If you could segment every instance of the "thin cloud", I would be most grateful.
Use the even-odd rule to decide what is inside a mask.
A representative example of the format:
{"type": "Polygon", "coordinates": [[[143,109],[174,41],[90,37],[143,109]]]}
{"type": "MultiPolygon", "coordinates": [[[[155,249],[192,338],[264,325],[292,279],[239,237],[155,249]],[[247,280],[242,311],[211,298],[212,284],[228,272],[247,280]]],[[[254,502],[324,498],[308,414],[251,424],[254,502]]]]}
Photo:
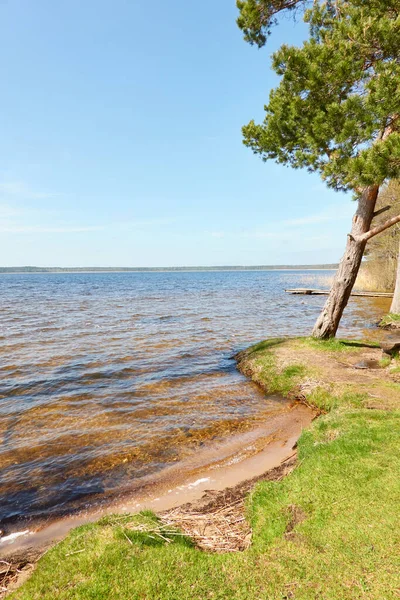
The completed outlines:
{"type": "Polygon", "coordinates": [[[49,216],[48,211],[39,209],[34,209],[6,204],[0,204],[0,233],[22,234],[65,233],[74,233],[96,231],[104,230],[104,226],[71,223],[63,219],[58,218],[58,222],[49,223],[49,216]]]}
{"type": "Polygon", "coordinates": [[[0,182],[0,195],[8,197],[15,197],[19,199],[29,199],[33,200],[37,199],[46,199],[54,197],[59,194],[46,192],[41,192],[34,190],[28,185],[21,181],[7,181],[5,182],[0,182]]]}
{"type": "Polygon", "coordinates": [[[311,225],[321,223],[331,222],[344,220],[348,220],[354,212],[354,206],[348,201],[347,203],[338,205],[332,205],[322,212],[297,218],[286,220],[281,223],[281,225],[289,227],[296,227],[306,225],[311,225]]]}
{"type": "Polygon", "coordinates": [[[316,215],[311,215],[294,219],[287,220],[283,222],[283,225],[288,226],[297,226],[314,224],[336,220],[332,216],[325,214],[314,214],[316,215]]]}
{"type": "MultiPolygon", "coordinates": [[[[0,204],[0,233],[26,234],[31,233],[73,233],[103,231],[107,229],[116,231],[150,229],[153,227],[160,227],[169,225],[177,220],[173,218],[141,219],[129,221],[109,223],[105,225],[95,224],[77,224],[66,218],[65,212],[55,211],[50,212],[46,209],[14,206],[9,203],[0,204]]],[[[17,188],[13,189],[16,193],[17,188]]]]}
{"type": "Polygon", "coordinates": [[[15,207],[11,206],[7,204],[1,204],[0,207],[0,218],[1,220],[6,219],[17,217],[21,215],[22,211],[19,209],[15,207]]]}
{"type": "Polygon", "coordinates": [[[284,232],[282,231],[279,232],[275,231],[274,232],[258,230],[250,230],[248,231],[244,231],[239,234],[239,237],[243,238],[258,239],[282,239],[282,236],[284,236],[284,232]]]}
{"type": "Polygon", "coordinates": [[[141,219],[128,221],[114,224],[113,227],[119,227],[125,229],[137,229],[158,226],[168,225],[172,224],[176,222],[176,218],[156,218],[154,219],[141,219]]]}
{"type": "MultiPolygon", "coordinates": [[[[322,235],[327,235],[323,230],[321,234],[317,231],[317,235],[312,238],[309,234],[312,230],[306,231],[301,231],[302,227],[317,225],[323,223],[330,223],[344,221],[350,222],[354,211],[354,207],[351,202],[328,206],[325,211],[302,217],[273,222],[271,222],[264,228],[260,227],[256,229],[248,229],[240,231],[223,232],[225,237],[235,237],[251,239],[258,239],[292,241],[298,236],[302,240],[306,234],[308,239],[320,239],[322,235]],[[298,232],[292,230],[297,227],[298,232]]],[[[217,237],[218,231],[214,232],[206,232],[210,235],[217,237]]]]}
{"type": "Polygon", "coordinates": [[[83,232],[100,231],[104,230],[104,227],[98,226],[30,226],[8,225],[0,223],[0,232],[3,233],[76,233],[83,232]]]}

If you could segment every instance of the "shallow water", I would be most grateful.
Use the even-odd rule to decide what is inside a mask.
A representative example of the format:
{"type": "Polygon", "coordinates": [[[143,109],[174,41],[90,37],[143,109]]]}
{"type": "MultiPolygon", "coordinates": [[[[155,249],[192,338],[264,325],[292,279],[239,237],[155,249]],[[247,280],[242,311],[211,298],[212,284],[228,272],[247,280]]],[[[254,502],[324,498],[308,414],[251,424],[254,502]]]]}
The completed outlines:
{"type": "MultiPolygon", "coordinates": [[[[332,273],[315,271],[256,272],[91,273],[0,275],[1,322],[0,327],[0,512],[1,523],[71,512],[110,495],[135,488],[143,477],[156,473],[192,454],[201,446],[224,438],[227,434],[255,427],[287,406],[280,398],[264,396],[257,387],[237,373],[232,355],[239,350],[266,337],[308,334],[325,300],[324,296],[292,296],[284,293],[285,287],[328,287],[332,273]]],[[[389,308],[387,299],[353,298],[347,309],[341,333],[358,337],[376,335],[372,325],[389,308]],[[365,323],[371,323],[371,328],[365,332],[365,323]]]]}

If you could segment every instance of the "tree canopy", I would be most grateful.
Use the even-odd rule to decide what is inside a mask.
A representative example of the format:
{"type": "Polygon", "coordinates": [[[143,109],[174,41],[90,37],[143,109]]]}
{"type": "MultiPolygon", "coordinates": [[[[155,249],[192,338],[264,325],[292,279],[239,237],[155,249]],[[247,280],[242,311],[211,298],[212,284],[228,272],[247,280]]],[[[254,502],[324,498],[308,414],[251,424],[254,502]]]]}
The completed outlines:
{"type": "Polygon", "coordinates": [[[277,23],[277,14],[284,12],[290,12],[297,8],[303,7],[307,4],[307,0],[237,0],[237,7],[239,8],[240,14],[237,20],[238,25],[242,30],[244,34],[244,39],[251,44],[255,44],[259,47],[264,46],[272,26],[277,23]]]}
{"type": "MultiPolygon", "coordinates": [[[[300,48],[284,44],[273,56],[273,68],[281,78],[280,85],[271,92],[264,122],[258,125],[253,121],[243,128],[244,143],[265,160],[272,159],[295,168],[306,168],[312,172],[318,172],[330,187],[340,190],[353,190],[357,196],[367,185],[381,185],[384,180],[400,177],[400,6],[398,0],[361,0],[343,1],[337,0],[333,7],[331,2],[315,3],[312,9],[306,10],[304,18],[310,28],[310,38],[300,48]]],[[[241,7],[241,17],[263,6],[295,4],[285,0],[274,2],[247,0],[241,7]]],[[[267,27],[274,15],[270,11],[259,32],[267,27]]],[[[255,29],[248,35],[257,35],[255,29]]]]}
{"type": "Polygon", "coordinates": [[[387,180],[400,178],[400,0],[314,0],[310,9],[307,0],[237,0],[240,13],[238,23],[250,43],[263,46],[279,13],[302,8],[305,22],[309,24],[309,38],[300,48],[284,44],[273,56],[273,68],[281,78],[279,86],[271,92],[264,122],[258,125],[253,121],[243,128],[244,143],[265,160],[271,159],[294,168],[303,168],[319,174],[330,188],[352,192],[358,201],[344,255],[337,271],[327,300],[313,330],[313,336],[324,339],[335,336],[359,269],[367,241],[400,221],[400,213],[382,223],[372,226],[379,189],[387,180]]]}

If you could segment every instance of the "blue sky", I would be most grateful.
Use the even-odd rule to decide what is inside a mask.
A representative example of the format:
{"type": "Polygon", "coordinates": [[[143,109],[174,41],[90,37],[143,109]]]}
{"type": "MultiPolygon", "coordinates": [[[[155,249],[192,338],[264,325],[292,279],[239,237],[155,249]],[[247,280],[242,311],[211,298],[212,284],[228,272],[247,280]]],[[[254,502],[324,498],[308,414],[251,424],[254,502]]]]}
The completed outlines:
{"type": "Polygon", "coordinates": [[[234,0],[204,0],[200,3],[158,0],[71,0],[67,2],[17,0],[0,2],[0,55],[3,86],[0,98],[0,265],[85,266],[115,266],[240,265],[334,262],[340,258],[354,207],[350,197],[327,190],[318,177],[262,161],[241,144],[241,127],[251,119],[261,120],[270,89],[279,81],[270,68],[270,53],[284,41],[298,45],[306,34],[304,25],[285,19],[261,52],[245,43],[235,21],[237,15],[234,0]]]}

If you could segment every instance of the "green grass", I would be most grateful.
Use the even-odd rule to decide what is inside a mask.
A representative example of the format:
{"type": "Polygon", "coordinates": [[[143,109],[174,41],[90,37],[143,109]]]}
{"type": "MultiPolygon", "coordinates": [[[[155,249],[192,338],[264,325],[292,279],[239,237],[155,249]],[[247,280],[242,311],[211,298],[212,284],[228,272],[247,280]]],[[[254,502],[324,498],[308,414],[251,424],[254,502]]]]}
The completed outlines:
{"type": "Polygon", "coordinates": [[[267,350],[284,343],[287,341],[287,338],[271,338],[266,340],[265,340],[258,343],[252,346],[247,350],[245,352],[251,354],[261,352],[265,350],[267,350]]]}
{"type": "MultiPolygon", "coordinates": [[[[244,353],[245,363],[244,373],[251,374],[253,380],[270,393],[277,393],[286,397],[293,391],[306,379],[323,379],[323,375],[311,364],[294,363],[280,370],[274,351],[277,346],[287,343],[292,346],[294,356],[296,356],[296,349],[304,347],[313,349],[317,352],[336,353],[353,353],[361,351],[367,347],[376,347],[375,343],[368,343],[361,341],[351,341],[331,339],[327,340],[319,340],[312,338],[299,338],[295,340],[281,339],[276,338],[264,341],[251,347],[244,353]]],[[[346,408],[361,408],[367,397],[366,393],[362,390],[353,390],[351,386],[335,386],[317,386],[307,397],[308,404],[323,412],[328,412],[339,407],[346,408]]]]}
{"type": "Polygon", "coordinates": [[[285,396],[308,374],[313,370],[300,363],[294,363],[281,370],[277,368],[275,355],[273,349],[289,341],[284,338],[273,338],[259,343],[251,347],[246,351],[242,355],[246,362],[251,361],[254,363],[257,374],[252,373],[254,380],[266,390],[270,393],[279,393],[285,396]]]}
{"type": "Polygon", "coordinates": [[[381,368],[385,368],[389,366],[391,363],[391,357],[387,356],[385,356],[379,361],[379,365],[381,368]]]}
{"type": "Polygon", "coordinates": [[[307,366],[300,364],[293,364],[285,368],[281,371],[278,371],[273,353],[268,352],[264,352],[261,356],[256,358],[256,365],[259,370],[257,381],[270,393],[279,393],[285,395],[287,395],[294,386],[305,376],[308,371],[307,366]]]}
{"type": "MultiPolygon", "coordinates": [[[[329,412],[315,420],[310,428],[304,431],[298,443],[299,460],[297,468],[281,482],[262,482],[256,485],[247,502],[247,516],[253,528],[252,545],[246,552],[231,554],[213,554],[200,551],[185,536],[171,536],[171,543],[150,534],[130,531],[128,522],[157,523],[157,517],[149,512],[136,516],[113,516],[75,530],[66,539],[43,557],[31,578],[9,598],[16,600],[280,600],[393,600],[399,598],[400,578],[400,411],[364,409],[365,392],[348,386],[336,388],[322,385],[313,389],[307,400],[329,412]]],[[[305,339],[288,341],[293,351],[293,361],[279,370],[274,352],[286,340],[268,340],[249,349],[242,357],[256,374],[255,378],[271,391],[287,393],[315,372],[314,367],[297,362],[298,348],[304,345],[323,352],[357,351],[358,343],[349,350],[344,341],[315,342],[305,339]]],[[[400,390],[400,383],[385,381],[388,390],[400,390]]],[[[323,382],[323,373],[317,373],[323,382]]]]}
{"type": "Polygon", "coordinates": [[[381,347],[378,342],[358,340],[347,340],[332,338],[326,340],[322,340],[311,337],[299,338],[298,342],[306,346],[314,349],[318,351],[335,352],[345,352],[352,353],[356,351],[365,349],[366,347],[377,348],[381,347]]]}
{"type": "Polygon", "coordinates": [[[386,326],[393,325],[400,326],[400,314],[389,313],[383,317],[379,324],[380,327],[384,327],[386,326]]]}
{"type": "Polygon", "coordinates": [[[354,392],[345,388],[342,392],[333,393],[327,389],[319,387],[310,393],[306,400],[308,404],[323,412],[329,412],[335,409],[362,408],[368,397],[366,393],[359,392],[359,393],[354,392]]]}
{"type": "Polygon", "coordinates": [[[385,381],[382,385],[390,389],[398,390],[399,392],[399,399],[400,397],[400,384],[399,382],[389,381],[385,381]]]}
{"type": "MultiPolygon", "coordinates": [[[[311,337],[300,337],[295,340],[297,345],[309,347],[318,351],[335,352],[353,352],[358,349],[361,350],[367,347],[375,348],[379,348],[380,344],[374,341],[358,340],[349,340],[334,338],[323,340],[311,337]]],[[[270,338],[252,346],[245,352],[249,354],[258,353],[268,350],[285,343],[290,340],[291,344],[294,340],[289,338],[270,338]]]]}

